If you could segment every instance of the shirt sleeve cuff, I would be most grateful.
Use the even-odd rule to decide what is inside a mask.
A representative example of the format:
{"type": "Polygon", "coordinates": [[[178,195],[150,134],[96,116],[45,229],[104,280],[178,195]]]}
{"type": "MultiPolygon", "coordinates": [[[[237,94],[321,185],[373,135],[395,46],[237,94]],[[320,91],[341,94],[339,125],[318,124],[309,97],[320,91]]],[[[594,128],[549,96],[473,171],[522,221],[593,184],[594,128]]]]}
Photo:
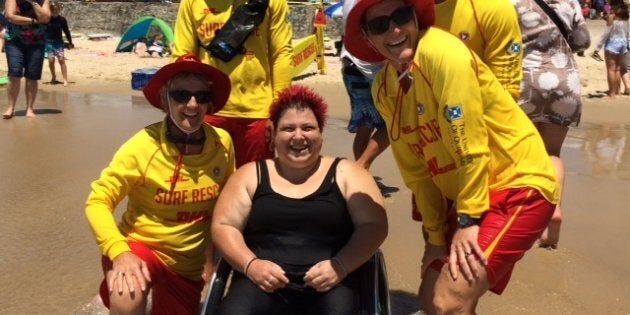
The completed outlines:
{"type": "Polygon", "coordinates": [[[107,254],[108,258],[112,261],[118,256],[123,253],[126,252],[130,252],[131,250],[127,242],[122,241],[114,244],[112,246],[109,250],[107,254]]]}

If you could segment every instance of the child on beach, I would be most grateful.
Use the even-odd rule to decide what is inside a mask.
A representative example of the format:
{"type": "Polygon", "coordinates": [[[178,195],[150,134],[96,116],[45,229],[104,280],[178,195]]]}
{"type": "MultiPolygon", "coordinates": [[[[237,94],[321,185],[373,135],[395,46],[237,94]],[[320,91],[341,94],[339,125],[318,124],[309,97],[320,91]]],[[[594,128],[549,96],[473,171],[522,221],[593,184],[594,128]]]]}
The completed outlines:
{"type": "Polygon", "coordinates": [[[64,42],[62,36],[62,31],[68,41],[68,49],[74,48],[71,35],[66,18],[60,15],[62,7],[60,3],[53,1],[50,3],[51,9],[51,18],[46,29],[46,52],[48,56],[48,62],[51,75],[51,79],[50,84],[56,84],[63,83],[56,80],[55,61],[56,59],[61,69],[64,86],[68,86],[68,77],[67,68],[65,60],[64,47],[64,42]]]}
{"type": "Polygon", "coordinates": [[[159,57],[163,57],[168,55],[168,53],[163,41],[162,42],[163,35],[161,34],[156,34],[151,41],[147,46],[146,52],[152,57],[155,52],[159,57]]]}

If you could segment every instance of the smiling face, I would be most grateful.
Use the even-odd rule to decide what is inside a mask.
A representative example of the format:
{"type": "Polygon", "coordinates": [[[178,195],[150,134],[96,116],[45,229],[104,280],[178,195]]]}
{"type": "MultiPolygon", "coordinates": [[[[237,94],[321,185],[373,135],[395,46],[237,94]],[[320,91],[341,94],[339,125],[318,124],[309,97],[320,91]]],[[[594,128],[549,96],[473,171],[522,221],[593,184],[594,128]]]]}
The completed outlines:
{"type": "Polygon", "coordinates": [[[321,129],[312,110],[308,108],[301,109],[289,108],[283,112],[274,130],[274,144],[277,152],[277,156],[279,160],[292,167],[302,167],[310,165],[317,162],[321,151],[323,141],[321,129]]]}
{"type": "Polygon", "coordinates": [[[173,77],[167,84],[168,88],[164,92],[169,115],[174,124],[178,127],[180,131],[187,134],[191,134],[200,129],[203,123],[204,115],[212,108],[211,99],[211,92],[209,84],[203,77],[193,74],[184,74],[173,77]]]}
{"type": "MultiPolygon", "coordinates": [[[[413,58],[418,40],[419,36],[419,32],[415,22],[415,18],[411,18],[408,22],[399,25],[391,19],[391,14],[398,10],[404,10],[405,7],[413,11],[412,7],[410,7],[402,0],[385,0],[374,5],[365,11],[363,20],[368,23],[384,16],[390,17],[387,31],[381,34],[375,34],[373,31],[365,30],[363,35],[374,48],[384,57],[396,63],[402,64],[410,62],[413,58]]],[[[394,16],[399,15],[395,12],[394,16]]]]}

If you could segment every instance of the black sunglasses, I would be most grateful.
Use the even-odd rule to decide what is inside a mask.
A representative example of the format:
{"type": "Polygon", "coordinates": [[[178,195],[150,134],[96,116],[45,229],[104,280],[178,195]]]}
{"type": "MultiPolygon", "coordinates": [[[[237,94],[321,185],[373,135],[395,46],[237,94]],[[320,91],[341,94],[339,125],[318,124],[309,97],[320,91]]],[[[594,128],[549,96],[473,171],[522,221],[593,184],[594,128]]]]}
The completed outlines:
{"type": "Polygon", "coordinates": [[[179,103],[188,103],[190,99],[194,96],[198,103],[210,103],[212,100],[212,96],[211,92],[207,91],[194,91],[196,92],[185,90],[173,90],[169,92],[169,96],[174,100],[179,103]]]}
{"type": "Polygon", "coordinates": [[[370,20],[365,23],[365,28],[373,35],[380,35],[386,33],[389,29],[391,20],[398,26],[402,26],[409,22],[413,19],[414,15],[413,6],[403,6],[393,11],[389,16],[385,15],[374,18],[370,20]]]}

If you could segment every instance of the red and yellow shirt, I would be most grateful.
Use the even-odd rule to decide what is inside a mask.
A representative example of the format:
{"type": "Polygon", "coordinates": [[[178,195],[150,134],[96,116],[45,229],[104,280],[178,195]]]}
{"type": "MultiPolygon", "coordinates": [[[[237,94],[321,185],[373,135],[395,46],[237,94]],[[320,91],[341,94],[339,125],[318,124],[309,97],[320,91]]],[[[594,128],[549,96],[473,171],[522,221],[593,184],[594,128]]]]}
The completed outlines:
{"type": "Polygon", "coordinates": [[[224,130],[203,124],[207,139],[200,154],[183,156],[179,174],[175,176],[177,162],[180,152],[174,144],[166,140],[166,121],[146,127],[131,138],[117,151],[109,165],[91,185],[91,191],[86,204],[86,215],[102,254],[113,260],[120,254],[130,250],[127,241],[136,241],[148,245],[165,265],[178,274],[196,280],[200,279],[205,259],[204,251],[210,239],[209,232],[211,214],[218,196],[228,178],[235,171],[234,154],[231,138],[224,130]],[[127,196],[127,203],[119,225],[115,221],[114,210],[127,196]]]}
{"type": "Polygon", "coordinates": [[[489,192],[514,187],[531,187],[537,189],[549,202],[556,203],[558,199],[555,173],[547,154],[543,143],[534,126],[486,65],[465,45],[453,35],[437,28],[429,28],[419,41],[413,62],[408,68],[412,83],[406,93],[399,83],[397,71],[389,64],[376,76],[372,90],[377,108],[386,122],[393,153],[406,185],[413,191],[431,244],[445,245],[446,217],[446,199],[454,201],[458,213],[464,213],[477,218],[489,209],[489,192]]]}
{"type": "Polygon", "coordinates": [[[246,2],[246,0],[181,0],[174,30],[175,36],[172,60],[188,53],[196,54],[201,61],[219,69],[229,76],[231,83],[231,93],[228,101],[224,108],[215,115],[219,116],[257,119],[268,118],[270,105],[275,97],[291,83],[292,58],[293,52],[291,43],[292,35],[292,28],[288,18],[288,3],[283,0],[270,0],[266,15],[263,21],[244,43],[244,53],[238,55],[228,62],[212,57],[210,52],[199,45],[208,46],[217,32],[227,21],[235,7],[246,2]]]}

